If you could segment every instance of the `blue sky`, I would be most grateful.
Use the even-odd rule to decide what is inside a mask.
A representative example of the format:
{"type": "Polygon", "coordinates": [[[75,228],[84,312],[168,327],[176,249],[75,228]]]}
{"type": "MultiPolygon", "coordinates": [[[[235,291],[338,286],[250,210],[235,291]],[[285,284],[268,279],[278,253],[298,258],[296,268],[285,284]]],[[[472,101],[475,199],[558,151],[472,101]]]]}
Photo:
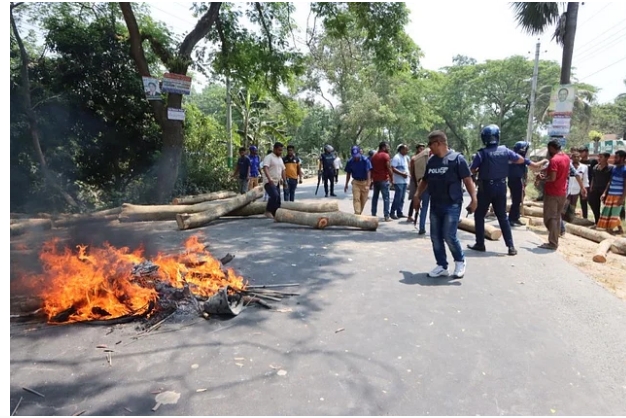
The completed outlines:
{"type": "MultiPolygon", "coordinates": [[[[407,32],[423,51],[422,65],[429,69],[437,69],[450,64],[453,56],[457,54],[467,55],[480,61],[503,58],[513,55],[523,55],[533,60],[537,38],[522,33],[515,23],[512,10],[507,2],[454,2],[439,1],[407,3],[411,13],[407,32]]],[[[626,77],[626,3],[586,2],[580,8],[574,58],[575,75],[579,80],[600,87],[599,102],[611,102],[618,94],[626,92],[623,81],[626,77]]],[[[174,32],[183,33],[193,28],[195,19],[189,9],[191,2],[150,2],[154,18],[165,22],[174,32]]],[[[556,43],[550,40],[552,31],[541,37],[541,58],[560,62],[562,50],[556,43]]],[[[297,2],[297,9],[294,18],[303,33],[296,36],[296,42],[300,47],[309,9],[309,2],[297,2]]],[[[203,80],[198,78],[198,82],[202,84],[203,80]]]]}

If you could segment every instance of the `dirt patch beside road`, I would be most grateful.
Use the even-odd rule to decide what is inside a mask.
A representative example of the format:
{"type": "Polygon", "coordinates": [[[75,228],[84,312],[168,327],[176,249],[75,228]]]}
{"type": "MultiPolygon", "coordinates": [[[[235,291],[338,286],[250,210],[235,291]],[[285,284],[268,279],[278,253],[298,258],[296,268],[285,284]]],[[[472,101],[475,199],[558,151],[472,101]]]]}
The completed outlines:
{"type": "MultiPolygon", "coordinates": [[[[598,244],[580,237],[568,233],[559,240],[559,247],[558,252],[562,254],[566,260],[577,267],[586,274],[591,277],[604,287],[609,290],[621,299],[626,301],[626,257],[612,253],[608,254],[606,263],[599,263],[593,262],[592,258],[597,248],[598,244]]],[[[542,227],[529,227],[529,229],[545,238],[547,231],[542,227]]]]}

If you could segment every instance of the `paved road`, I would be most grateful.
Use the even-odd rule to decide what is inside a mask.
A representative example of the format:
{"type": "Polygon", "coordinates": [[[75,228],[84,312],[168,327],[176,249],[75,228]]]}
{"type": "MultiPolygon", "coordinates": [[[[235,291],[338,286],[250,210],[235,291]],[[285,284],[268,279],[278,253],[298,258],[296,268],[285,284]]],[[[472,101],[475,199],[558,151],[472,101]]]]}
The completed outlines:
{"type": "MultiPolygon", "coordinates": [[[[300,296],[279,304],[293,312],[273,312],[252,308],[230,321],[178,319],[148,337],[133,341],[135,324],[111,327],[76,325],[29,330],[24,327],[11,326],[11,408],[24,396],[18,415],[69,415],[85,409],[85,415],[602,415],[626,415],[626,305],[557,255],[534,249],[542,239],[527,231],[515,231],[518,257],[506,257],[503,242],[489,243],[487,254],[468,253],[467,275],[463,280],[429,279],[425,273],[435,265],[428,236],[419,238],[414,227],[403,222],[382,223],[377,232],[336,229],[321,231],[280,224],[262,218],[219,222],[202,230],[208,235],[213,253],[219,257],[230,251],[238,256],[231,265],[258,283],[300,282],[300,296]],[[178,403],[153,411],[155,391],[162,389],[181,393],[178,403]],[[97,346],[104,343],[116,348],[111,367],[97,346]],[[25,385],[47,395],[43,399],[20,389],[25,385]]],[[[172,246],[194,232],[178,232],[174,222],[132,225],[137,231],[134,237],[156,247],[172,246]]],[[[299,188],[297,199],[313,198],[314,185],[309,182],[299,188]]],[[[351,212],[351,198],[339,191],[340,208],[351,212]]],[[[472,242],[472,235],[460,233],[463,246],[472,242]]]]}

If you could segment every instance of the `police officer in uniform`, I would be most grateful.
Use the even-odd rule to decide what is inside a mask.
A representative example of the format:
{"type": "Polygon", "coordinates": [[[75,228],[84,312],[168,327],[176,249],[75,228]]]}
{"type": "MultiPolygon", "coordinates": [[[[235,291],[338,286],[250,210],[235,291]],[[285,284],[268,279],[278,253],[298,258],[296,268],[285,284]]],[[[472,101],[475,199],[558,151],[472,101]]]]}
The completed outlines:
{"type": "Polygon", "coordinates": [[[474,216],[476,241],[474,245],[468,245],[469,249],[485,252],[485,217],[490,205],[492,205],[500,227],[505,243],[508,248],[508,255],[513,256],[517,254],[513,241],[511,228],[506,211],[507,195],[507,186],[506,181],[509,171],[509,162],[515,164],[524,164],[525,159],[505,146],[500,145],[500,128],[496,125],[487,125],[481,132],[481,139],[485,147],[479,150],[474,158],[471,168],[472,173],[478,172],[478,189],[477,196],[478,204],[474,216]]]}
{"type": "Polygon", "coordinates": [[[328,197],[329,193],[329,181],[330,183],[330,195],[336,198],[336,194],[334,192],[335,168],[334,166],[335,156],[333,153],[334,149],[331,145],[325,145],[324,149],[324,153],[321,154],[319,162],[319,169],[322,173],[323,182],[324,182],[325,197],[328,197]]]}

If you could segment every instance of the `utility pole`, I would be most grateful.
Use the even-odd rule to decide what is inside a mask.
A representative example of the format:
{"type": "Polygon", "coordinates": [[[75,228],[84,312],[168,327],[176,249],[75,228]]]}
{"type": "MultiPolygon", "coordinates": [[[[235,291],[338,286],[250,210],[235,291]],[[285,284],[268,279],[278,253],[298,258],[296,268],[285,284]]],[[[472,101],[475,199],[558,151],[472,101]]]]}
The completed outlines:
{"type": "Polygon", "coordinates": [[[232,103],[231,94],[230,77],[228,74],[226,78],[227,102],[227,122],[226,120],[228,135],[228,168],[233,168],[233,149],[232,126],[232,103]]]}
{"type": "Polygon", "coordinates": [[[531,151],[534,147],[532,145],[532,141],[534,129],[534,118],[535,102],[537,85],[538,73],[539,58],[540,52],[540,41],[538,40],[536,47],[534,66],[532,79],[531,84],[531,90],[529,112],[528,117],[527,132],[527,136],[526,140],[530,145],[531,151]]]}

